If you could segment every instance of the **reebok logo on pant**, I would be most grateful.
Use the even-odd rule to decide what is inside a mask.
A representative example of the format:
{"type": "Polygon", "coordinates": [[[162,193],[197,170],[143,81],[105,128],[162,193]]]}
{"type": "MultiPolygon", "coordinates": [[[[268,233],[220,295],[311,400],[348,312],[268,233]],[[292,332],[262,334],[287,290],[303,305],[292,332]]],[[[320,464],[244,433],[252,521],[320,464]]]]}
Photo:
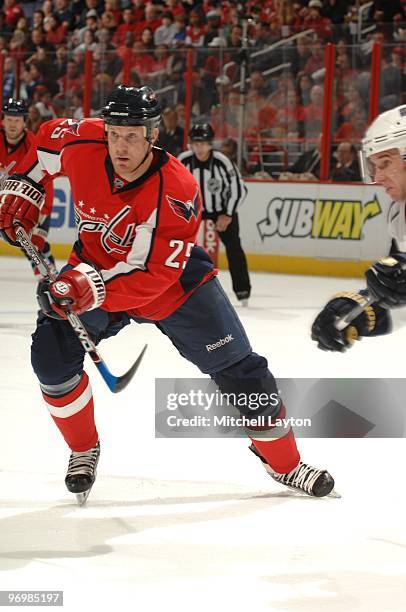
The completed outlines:
{"type": "Polygon", "coordinates": [[[226,344],[227,344],[234,339],[231,333],[226,336],[226,337],[221,339],[215,343],[213,344],[208,344],[207,343],[206,348],[208,352],[215,350],[226,344]]]}

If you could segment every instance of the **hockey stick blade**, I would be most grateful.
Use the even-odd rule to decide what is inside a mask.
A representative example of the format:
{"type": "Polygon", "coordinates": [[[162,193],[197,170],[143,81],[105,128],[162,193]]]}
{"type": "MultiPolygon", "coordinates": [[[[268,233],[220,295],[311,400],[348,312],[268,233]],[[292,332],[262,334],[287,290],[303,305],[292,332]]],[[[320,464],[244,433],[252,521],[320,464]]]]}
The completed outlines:
{"type": "Polygon", "coordinates": [[[95,364],[109,388],[113,393],[117,393],[123,390],[129,383],[132,379],[136,372],[143,358],[145,352],[147,348],[147,345],[144,345],[143,349],[137,359],[131,367],[126,373],[121,376],[115,376],[110,372],[108,370],[103,362],[97,363],[95,364]]]}
{"type": "Polygon", "coordinates": [[[335,322],[335,326],[337,330],[341,331],[347,327],[354,319],[362,313],[365,308],[369,306],[376,301],[372,295],[368,295],[361,304],[358,304],[344,316],[340,318],[335,322]]]}
{"type": "MultiPolygon", "coordinates": [[[[116,393],[124,389],[132,379],[138,368],[144,355],[147,345],[145,345],[140,354],[132,366],[124,375],[117,377],[112,374],[104,362],[93,341],[76,313],[68,311],[66,313],[67,319],[81,344],[98,369],[104,381],[112,392],[116,393]]],[[[16,224],[15,232],[18,241],[30,260],[39,266],[45,277],[52,281],[57,277],[42,254],[38,251],[21,225],[16,224]]]]}

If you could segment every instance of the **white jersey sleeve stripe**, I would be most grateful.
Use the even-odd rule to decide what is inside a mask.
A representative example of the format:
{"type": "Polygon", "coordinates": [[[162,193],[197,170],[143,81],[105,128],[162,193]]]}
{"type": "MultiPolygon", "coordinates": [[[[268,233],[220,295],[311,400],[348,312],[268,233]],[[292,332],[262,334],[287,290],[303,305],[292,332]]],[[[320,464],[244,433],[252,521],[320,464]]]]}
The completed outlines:
{"type": "Polygon", "coordinates": [[[108,270],[101,270],[101,276],[105,282],[112,280],[116,276],[124,274],[128,274],[136,270],[146,270],[146,263],[152,246],[153,232],[156,227],[157,217],[157,209],[156,209],[145,223],[141,224],[136,227],[136,233],[131,250],[128,255],[126,261],[119,262],[112,268],[108,270]]]}

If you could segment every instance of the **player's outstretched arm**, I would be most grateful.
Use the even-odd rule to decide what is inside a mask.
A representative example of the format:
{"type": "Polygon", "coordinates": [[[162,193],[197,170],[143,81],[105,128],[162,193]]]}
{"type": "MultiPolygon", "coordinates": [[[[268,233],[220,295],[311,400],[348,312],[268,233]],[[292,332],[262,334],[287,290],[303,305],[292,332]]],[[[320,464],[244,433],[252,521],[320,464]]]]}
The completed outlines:
{"type": "Polygon", "coordinates": [[[390,313],[384,308],[377,304],[372,304],[368,306],[346,327],[342,330],[338,330],[336,326],[337,321],[346,315],[364,300],[362,293],[348,292],[341,292],[334,296],[319,313],[314,322],[311,329],[311,337],[321,350],[343,352],[363,336],[371,336],[382,335],[390,332],[392,327],[390,313]]]}

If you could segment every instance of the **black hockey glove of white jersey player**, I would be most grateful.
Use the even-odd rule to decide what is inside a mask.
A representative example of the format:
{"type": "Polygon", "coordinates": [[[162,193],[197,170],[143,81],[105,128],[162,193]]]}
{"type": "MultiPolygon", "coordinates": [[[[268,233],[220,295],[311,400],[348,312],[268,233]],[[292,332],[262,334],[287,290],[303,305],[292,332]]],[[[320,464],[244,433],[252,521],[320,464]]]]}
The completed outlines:
{"type": "Polygon", "coordinates": [[[311,338],[316,342],[318,347],[322,350],[343,352],[362,336],[370,335],[376,327],[376,313],[373,307],[369,306],[365,308],[363,312],[354,319],[349,326],[340,331],[335,326],[336,322],[364,300],[364,296],[360,294],[351,292],[341,292],[333,297],[326,305],[316,318],[311,329],[311,338]]]}
{"type": "Polygon", "coordinates": [[[365,274],[369,291],[380,305],[387,308],[396,308],[406,305],[406,254],[400,253],[396,253],[388,257],[382,259],[371,266],[365,274]]]}

